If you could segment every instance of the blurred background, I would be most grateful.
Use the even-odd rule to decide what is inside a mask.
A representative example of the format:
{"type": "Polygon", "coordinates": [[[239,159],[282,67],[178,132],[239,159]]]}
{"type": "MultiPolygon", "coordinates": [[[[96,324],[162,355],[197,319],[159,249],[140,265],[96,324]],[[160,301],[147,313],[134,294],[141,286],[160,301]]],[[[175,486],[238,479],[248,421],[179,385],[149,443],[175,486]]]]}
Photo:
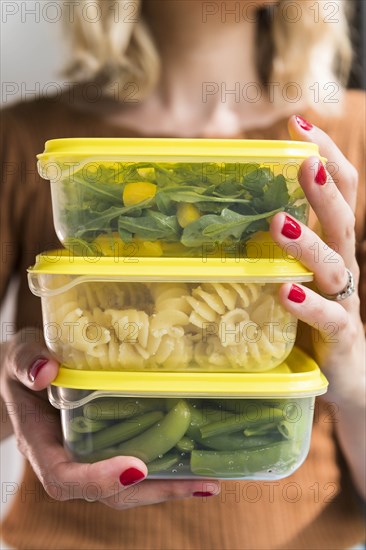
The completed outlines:
{"type": "MultiPolygon", "coordinates": [[[[31,100],[42,94],[48,96],[59,93],[63,85],[64,78],[59,74],[68,55],[68,48],[62,39],[61,2],[34,1],[30,0],[1,0],[1,57],[0,61],[1,91],[1,103],[4,108],[20,99],[31,100]]],[[[366,0],[342,0],[354,3],[354,13],[352,25],[352,37],[355,53],[353,68],[348,87],[366,89],[366,47],[365,43],[366,27],[366,0]]],[[[0,456],[2,493],[0,513],[4,514],[11,500],[11,493],[16,487],[22,468],[22,458],[17,449],[12,436],[0,445],[0,456]]],[[[13,297],[17,283],[15,280],[8,292],[6,302],[1,311],[1,326],[12,321],[13,297]]],[[[0,548],[4,550],[8,548],[0,542],[0,548]]]]}

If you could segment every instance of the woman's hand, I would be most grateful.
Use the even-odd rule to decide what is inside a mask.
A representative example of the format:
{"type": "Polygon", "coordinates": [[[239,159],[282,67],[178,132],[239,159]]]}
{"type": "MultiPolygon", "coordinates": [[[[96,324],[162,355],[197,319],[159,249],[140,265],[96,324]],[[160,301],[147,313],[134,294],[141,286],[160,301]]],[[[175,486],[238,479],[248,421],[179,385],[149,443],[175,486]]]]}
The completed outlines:
{"type": "Polygon", "coordinates": [[[59,413],[48,401],[45,389],[56,377],[59,365],[50,356],[44,344],[42,334],[33,329],[20,331],[13,340],[5,345],[1,385],[1,393],[7,408],[17,440],[18,448],[29,461],[49,496],[60,501],[73,499],[96,500],[116,509],[124,509],[132,507],[153,504],[168,500],[200,496],[205,497],[219,494],[219,486],[217,482],[193,480],[176,481],[144,480],[148,471],[146,465],[138,458],[121,456],[91,464],[81,464],[71,461],[63,447],[59,413]],[[127,488],[139,482],[132,499],[127,488]]]}
{"type": "Polygon", "coordinates": [[[355,218],[354,213],[357,197],[358,174],[356,170],[327,135],[299,117],[292,117],[288,125],[292,139],[315,142],[319,145],[321,155],[328,159],[327,166],[331,166],[334,179],[316,156],[303,161],[299,176],[300,183],[317,218],[313,230],[283,213],[277,214],[271,224],[271,236],[283,248],[295,242],[299,260],[314,273],[315,290],[296,284],[283,284],[280,293],[280,299],[286,309],[312,328],[311,332],[304,330],[304,325],[299,326],[300,344],[314,356],[330,383],[327,398],[334,403],[338,409],[336,428],[339,439],[354,476],[355,482],[360,492],[365,494],[365,460],[362,443],[365,433],[365,338],[360,315],[360,305],[357,290],[359,279],[359,269],[355,255],[355,218]],[[356,290],[351,296],[340,302],[328,299],[321,294],[334,295],[344,290],[348,281],[347,267],[353,274],[356,290]]]}

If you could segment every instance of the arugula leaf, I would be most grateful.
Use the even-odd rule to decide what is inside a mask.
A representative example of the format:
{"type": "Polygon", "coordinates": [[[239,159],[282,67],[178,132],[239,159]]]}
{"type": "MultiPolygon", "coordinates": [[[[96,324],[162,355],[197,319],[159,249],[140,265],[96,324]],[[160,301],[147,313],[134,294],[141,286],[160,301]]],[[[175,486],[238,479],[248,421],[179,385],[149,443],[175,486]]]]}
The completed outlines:
{"type": "Polygon", "coordinates": [[[309,207],[307,203],[303,203],[303,204],[296,206],[291,205],[284,207],[284,211],[288,213],[295,218],[305,224],[307,223],[308,219],[308,213],[309,207]]]}
{"type": "Polygon", "coordinates": [[[140,216],[144,208],[148,208],[154,205],[155,201],[153,196],[149,198],[144,200],[136,204],[135,204],[129,206],[125,206],[120,208],[120,215],[130,214],[132,213],[136,216],[140,216]]]}
{"type": "Polygon", "coordinates": [[[253,204],[258,212],[264,212],[270,209],[279,208],[283,208],[288,204],[289,200],[289,195],[285,178],[281,175],[278,175],[272,182],[267,184],[264,191],[263,195],[260,199],[258,197],[253,200],[253,204]]]}
{"type": "Polygon", "coordinates": [[[155,196],[156,207],[157,205],[158,210],[164,214],[169,215],[174,215],[176,211],[177,207],[173,202],[169,196],[169,195],[160,191],[159,190],[155,196]]]}
{"type": "Polygon", "coordinates": [[[244,176],[243,181],[243,185],[244,189],[250,193],[254,197],[262,197],[264,193],[266,187],[272,182],[274,177],[273,174],[269,168],[255,168],[253,171],[244,176]]]}
{"type": "Polygon", "coordinates": [[[79,229],[76,234],[76,238],[81,238],[83,234],[89,231],[98,231],[99,233],[111,230],[111,222],[115,219],[120,215],[122,209],[112,206],[107,210],[102,213],[91,211],[84,211],[84,219],[87,218],[88,220],[83,225],[79,225],[79,229]]]}
{"type": "Polygon", "coordinates": [[[186,185],[181,187],[177,186],[173,187],[168,187],[158,191],[157,195],[163,195],[171,200],[175,202],[198,203],[202,201],[209,202],[231,203],[236,202],[243,203],[247,203],[251,202],[247,199],[236,199],[224,197],[218,197],[204,194],[207,192],[207,188],[203,187],[195,187],[186,185]]]}
{"type": "Polygon", "coordinates": [[[64,243],[65,247],[72,251],[73,254],[77,256],[100,256],[100,252],[99,252],[97,247],[92,245],[83,239],[79,239],[70,237],[65,239],[64,243]]]}
{"type": "Polygon", "coordinates": [[[152,241],[160,239],[167,241],[175,241],[179,240],[180,227],[175,216],[169,216],[149,209],[144,215],[137,218],[133,218],[125,216],[120,216],[118,225],[120,233],[121,235],[121,230],[125,230],[135,235],[144,240],[152,241]]]}
{"type": "Polygon", "coordinates": [[[122,191],[123,187],[120,185],[112,183],[112,184],[101,181],[94,181],[83,179],[79,176],[70,181],[70,185],[76,186],[80,185],[82,190],[84,193],[89,191],[92,198],[98,197],[102,196],[114,202],[118,201],[122,203],[122,191]]]}
{"type": "Polygon", "coordinates": [[[163,188],[168,185],[177,184],[177,178],[174,171],[173,171],[171,166],[168,168],[166,168],[161,165],[155,164],[157,165],[153,165],[155,169],[156,179],[157,186],[163,188]]]}
{"type": "Polygon", "coordinates": [[[250,225],[254,221],[269,217],[280,211],[280,209],[275,210],[261,214],[253,215],[242,215],[227,209],[223,209],[220,216],[214,215],[206,215],[193,222],[186,227],[183,232],[181,242],[186,246],[200,246],[208,241],[212,242],[217,241],[224,241],[231,237],[240,239],[243,233],[250,225]]]}
{"type": "Polygon", "coordinates": [[[212,193],[216,196],[226,197],[230,197],[231,199],[238,198],[244,194],[245,190],[243,187],[242,183],[235,180],[230,180],[232,181],[227,181],[219,185],[212,189],[212,193]]]}
{"type": "Polygon", "coordinates": [[[302,188],[301,187],[297,187],[291,194],[289,203],[292,204],[296,202],[298,200],[303,199],[305,198],[305,194],[302,188]]]}
{"type": "Polygon", "coordinates": [[[120,221],[124,218],[119,218],[118,223],[118,231],[119,235],[122,240],[123,241],[127,243],[132,242],[133,238],[133,236],[132,232],[125,230],[122,226],[121,228],[120,221]]]}

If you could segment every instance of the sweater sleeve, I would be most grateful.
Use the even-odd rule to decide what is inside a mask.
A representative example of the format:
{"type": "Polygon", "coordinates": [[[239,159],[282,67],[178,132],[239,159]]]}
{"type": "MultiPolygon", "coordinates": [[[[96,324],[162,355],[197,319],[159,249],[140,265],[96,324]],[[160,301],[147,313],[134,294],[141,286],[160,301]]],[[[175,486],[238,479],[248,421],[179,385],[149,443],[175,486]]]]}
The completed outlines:
{"type": "Polygon", "coordinates": [[[27,188],[21,185],[22,181],[22,164],[24,161],[24,151],[18,130],[17,121],[9,112],[3,111],[1,118],[2,122],[1,127],[1,151],[0,168],[1,174],[0,191],[1,213],[0,227],[1,229],[1,264],[0,287],[1,301],[3,299],[13,275],[15,275],[20,264],[22,251],[21,233],[23,205],[26,200],[27,188]]]}
{"type": "Polygon", "coordinates": [[[3,300],[9,285],[14,277],[20,279],[16,299],[16,330],[28,326],[41,326],[41,301],[30,293],[27,280],[27,268],[33,264],[38,253],[60,246],[53,227],[51,198],[49,183],[41,179],[38,173],[36,155],[43,149],[45,140],[49,137],[45,131],[46,123],[39,124],[40,113],[26,105],[19,104],[3,110],[2,114],[1,147],[1,184],[0,189],[1,211],[1,275],[0,286],[1,300],[3,300]]]}

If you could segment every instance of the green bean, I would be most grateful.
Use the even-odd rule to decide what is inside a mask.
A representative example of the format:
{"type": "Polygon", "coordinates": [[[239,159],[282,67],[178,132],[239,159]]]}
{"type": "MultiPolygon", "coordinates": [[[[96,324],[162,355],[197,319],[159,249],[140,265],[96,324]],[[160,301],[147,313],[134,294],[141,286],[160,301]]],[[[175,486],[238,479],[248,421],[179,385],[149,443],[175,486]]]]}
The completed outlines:
{"type": "Polygon", "coordinates": [[[76,416],[70,420],[69,425],[72,431],[81,434],[85,433],[96,432],[106,427],[107,423],[102,421],[92,420],[83,416],[76,416]]]}
{"type": "MultiPolygon", "coordinates": [[[[261,399],[216,399],[212,400],[209,400],[221,409],[237,414],[241,414],[246,413],[249,407],[255,406],[259,408],[263,405],[264,401],[261,399]]],[[[269,406],[273,406],[273,405],[266,402],[269,406]]]]}
{"type": "Polygon", "coordinates": [[[207,424],[200,427],[201,434],[203,438],[243,430],[250,427],[261,425],[268,423],[268,419],[272,420],[283,419],[283,413],[280,409],[276,409],[267,407],[262,407],[262,413],[264,410],[264,414],[261,414],[259,418],[257,412],[252,414],[248,411],[242,414],[233,414],[225,419],[207,424]]]}
{"type": "Polygon", "coordinates": [[[111,448],[88,452],[89,453],[82,453],[75,451],[71,452],[76,456],[78,462],[87,463],[92,463],[97,462],[111,458],[119,455],[119,451],[117,447],[111,447],[111,448]]]}
{"type": "Polygon", "coordinates": [[[83,434],[79,432],[74,431],[71,427],[70,424],[71,421],[65,425],[65,442],[68,443],[75,443],[83,438],[83,434]]]}
{"type": "Polygon", "coordinates": [[[145,398],[141,399],[133,398],[101,398],[93,402],[87,403],[83,408],[83,413],[86,418],[93,420],[116,420],[125,418],[129,418],[151,411],[157,411],[164,410],[164,400],[157,398],[145,398]]]}
{"type": "MultiPolygon", "coordinates": [[[[190,410],[195,410],[201,408],[201,405],[202,399],[192,398],[194,399],[185,399],[185,400],[187,404],[190,408],[190,410]]],[[[165,407],[167,411],[169,411],[179,402],[181,398],[165,398],[165,407]]]]}
{"type": "Polygon", "coordinates": [[[215,409],[211,407],[199,408],[194,407],[189,404],[191,413],[191,422],[186,434],[188,436],[195,441],[200,443],[202,439],[200,428],[203,426],[213,422],[219,422],[224,421],[235,416],[231,413],[228,413],[227,411],[215,409]]]}
{"type": "Polygon", "coordinates": [[[180,398],[165,398],[165,410],[168,412],[177,405],[180,400],[180,398]]]}
{"type": "Polygon", "coordinates": [[[191,421],[186,433],[186,435],[192,439],[197,442],[201,442],[202,436],[199,428],[204,425],[209,423],[211,421],[222,421],[225,415],[234,416],[229,413],[208,407],[203,409],[194,407],[190,404],[188,404],[191,414],[191,421]]]}
{"type": "Polygon", "coordinates": [[[210,407],[199,408],[192,405],[188,403],[188,406],[191,413],[191,426],[199,427],[212,422],[221,421],[228,417],[234,416],[226,411],[220,410],[210,407]]]}
{"type": "Polygon", "coordinates": [[[160,472],[164,470],[168,470],[177,463],[179,459],[179,455],[167,453],[162,458],[158,458],[150,462],[148,466],[148,475],[160,472]]]}
{"type": "Polygon", "coordinates": [[[288,401],[284,400],[277,402],[267,400],[251,399],[218,399],[214,401],[220,408],[240,416],[245,416],[253,421],[260,420],[263,422],[272,422],[280,418],[287,419],[288,410],[284,411],[285,407],[291,407],[292,403],[288,401]],[[284,402],[282,407],[282,401],[284,402]]]}
{"type": "Polygon", "coordinates": [[[287,442],[281,441],[254,449],[234,451],[230,452],[224,451],[193,451],[191,454],[191,460],[190,465],[192,473],[202,476],[212,476],[227,477],[231,478],[256,475],[261,472],[269,472],[273,470],[285,472],[296,462],[297,456],[294,455],[291,442],[287,442]]]}
{"type": "Polygon", "coordinates": [[[218,436],[224,434],[229,434],[235,432],[241,431],[248,426],[248,420],[245,418],[243,419],[234,414],[232,417],[227,419],[224,421],[219,421],[204,425],[200,427],[200,433],[202,438],[205,439],[205,438],[218,436]]]}
{"type": "Polygon", "coordinates": [[[164,418],[142,434],[119,445],[119,451],[121,455],[135,456],[148,463],[156,459],[159,455],[163,455],[175,446],[177,443],[185,434],[189,425],[191,417],[190,410],[185,400],[180,400],[176,406],[167,413],[164,418]]]}
{"type": "Polygon", "coordinates": [[[186,433],[187,436],[194,440],[199,447],[209,448],[217,450],[236,450],[246,448],[251,448],[263,445],[277,440],[281,437],[276,430],[271,434],[259,436],[246,437],[241,432],[229,433],[224,433],[220,435],[211,437],[203,438],[201,434],[200,426],[192,426],[192,421],[186,433]]]}
{"type": "Polygon", "coordinates": [[[277,424],[273,422],[269,423],[245,428],[243,432],[245,436],[250,437],[252,436],[263,435],[277,430],[277,424]]]}
{"type": "Polygon", "coordinates": [[[283,420],[277,424],[277,428],[281,435],[286,439],[293,439],[293,438],[295,434],[295,427],[293,423],[283,420]]]}
{"type": "Polygon", "coordinates": [[[206,447],[216,450],[223,451],[233,451],[243,449],[247,449],[259,447],[267,445],[277,441],[281,439],[281,436],[269,434],[269,435],[246,437],[239,433],[233,433],[229,434],[223,434],[219,436],[201,439],[200,443],[206,447]]]}
{"type": "Polygon", "coordinates": [[[121,443],[143,432],[155,424],[164,417],[163,413],[159,411],[149,412],[140,416],[125,420],[117,424],[112,425],[100,432],[89,438],[88,445],[94,450],[92,451],[110,447],[109,446],[121,443]]]}
{"type": "Polygon", "coordinates": [[[195,447],[195,442],[194,440],[189,438],[189,437],[184,436],[177,442],[176,447],[177,449],[182,452],[191,452],[195,447]]]}

